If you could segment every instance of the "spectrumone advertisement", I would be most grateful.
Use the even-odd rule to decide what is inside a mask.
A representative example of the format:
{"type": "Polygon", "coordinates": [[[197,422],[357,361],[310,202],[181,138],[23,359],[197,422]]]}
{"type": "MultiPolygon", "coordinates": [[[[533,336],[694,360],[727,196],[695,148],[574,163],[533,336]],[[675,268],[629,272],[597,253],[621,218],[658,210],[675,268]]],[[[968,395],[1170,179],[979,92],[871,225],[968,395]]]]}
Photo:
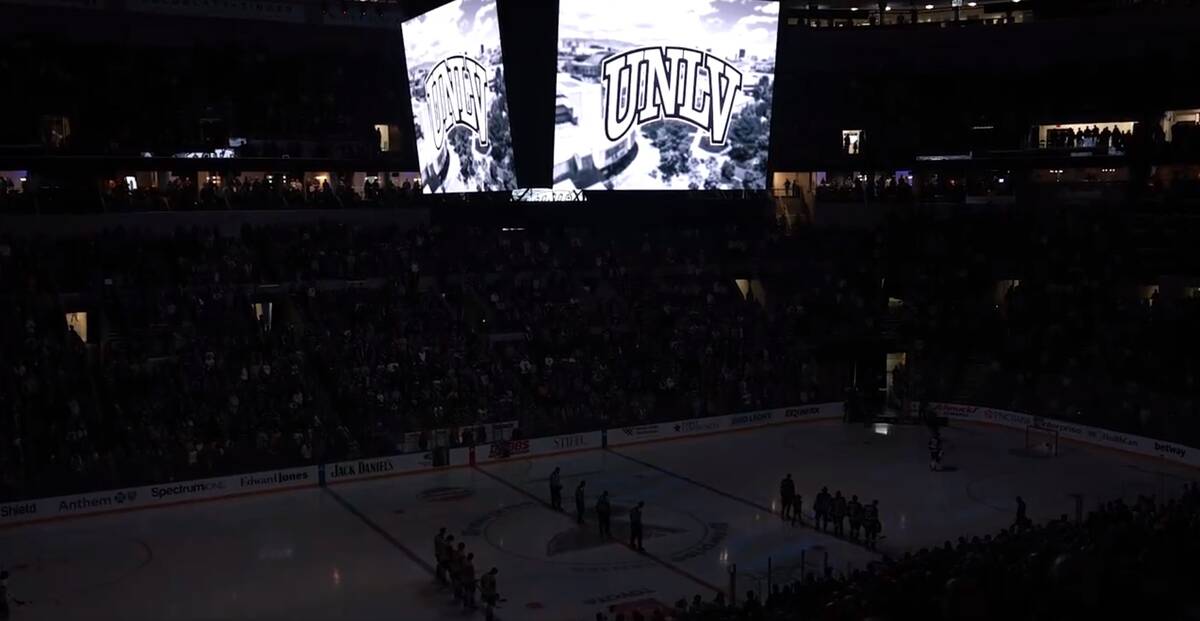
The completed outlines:
{"type": "Polygon", "coordinates": [[[496,0],[456,0],[403,23],[402,28],[411,95],[418,157],[426,193],[505,191],[517,188],[515,175],[496,0]]]}
{"type": "Polygon", "coordinates": [[[560,0],[553,172],[555,189],[641,189],[765,189],[779,14],[779,3],[751,0],[560,0]]]}

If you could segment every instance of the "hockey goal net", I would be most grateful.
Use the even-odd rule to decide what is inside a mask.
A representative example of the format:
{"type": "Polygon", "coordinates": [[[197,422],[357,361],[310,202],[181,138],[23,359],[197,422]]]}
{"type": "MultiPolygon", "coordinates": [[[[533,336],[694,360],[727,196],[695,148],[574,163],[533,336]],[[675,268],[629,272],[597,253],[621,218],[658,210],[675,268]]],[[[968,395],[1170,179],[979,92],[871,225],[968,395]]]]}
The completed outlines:
{"type": "Polygon", "coordinates": [[[1059,431],[1036,425],[1028,425],[1025,431],[1025,441],[1024,450],[1028,455],[1043,457],[1056,457],[1059,453],[1059,431]]]}

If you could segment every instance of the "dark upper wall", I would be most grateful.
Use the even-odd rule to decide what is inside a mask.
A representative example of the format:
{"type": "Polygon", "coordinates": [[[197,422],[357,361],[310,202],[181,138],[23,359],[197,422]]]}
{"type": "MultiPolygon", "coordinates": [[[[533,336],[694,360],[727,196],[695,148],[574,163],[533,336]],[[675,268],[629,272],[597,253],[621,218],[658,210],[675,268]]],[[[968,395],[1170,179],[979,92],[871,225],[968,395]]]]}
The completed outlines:
{"type": "MultiPolygon", "coordinates": [[[[140,146],[163,153],[179,143],[201,146],[200,117],[224,118],[231,135],[365,141],[373,123],[391,123],[402,129],[400,166],[416,169],[411,142],[411,114],[400,31],[392,28],[366,28],[245,20],[186,18],[104,11],[69,11],[3,4],[0,8],[0,76],[4,76],[7,97],[0,97],[0,144],[37,142],[41,114],[69,115],[77,150],[103,154],[113,147],[140,146]]],[[[970,149],[970,126],[994,125],[1002,146],[1019,147],[1037,121],[1136,118],[1171,108],[1200,106],[1200,81],[1189,79],[1200,55],[1200,11],[1175,10],[1160,14],[1142,12],[1084,19],[1057,19],[1017,25],[952,28],[869,28],[818,30],[784,26],[781,33],[772,157],[775,169],[796,169],[838,155],[842,128],[866,128],[868,149],[881,159],[907,160],[915,153],[970,149]]],[[[518,174],[522,185],[548,185],[551,168],[556,21],[555,0],[502,1],[500,11],[518,174]]]]}
{"type": "MultiPolygon", "coordinates": [[[[287,140],[370,141],[374,123],[397,124],[406,134],[391,139],[403,145],[410,143],[411,115],[401,38],[398,29],[324,26],[249,20],[185,18],[110,11],[73,11],[4,5],[0,12],[0,71],[6,83],[6,96],[0,99],[0,144],[38,143],[40,117],[51,113],[70,117],[74,149],[90,153],[149,150],[161,153],[180,147],[200,147],[206,137],[199,119],[216,118],[232,136],[287,140]]],[[[400,158],[415,161],[415,153],[400,153],[400,158]]]]}
{"type": "Polygon", "coordinates": [[[780,38],[780,56],[772,155],[776,169],[792,169],[838,152],[841,128],[867,128],[867,145],[881,157],[902,157],[917,152],[970,147],[967,135],[972,125],[993,125],[1017,148],[1033,123],[1047,121],[1132,119],[1169,109],[1200,106],[1200,82],[1191,78],[1200,55],[1200,11],[1177,10],[1160,14],[1139,13],[1083,19],[1064,19],[1003,26],[970,26],[958,28],[871,28],[820,30],[784,26],[780,38]]]}

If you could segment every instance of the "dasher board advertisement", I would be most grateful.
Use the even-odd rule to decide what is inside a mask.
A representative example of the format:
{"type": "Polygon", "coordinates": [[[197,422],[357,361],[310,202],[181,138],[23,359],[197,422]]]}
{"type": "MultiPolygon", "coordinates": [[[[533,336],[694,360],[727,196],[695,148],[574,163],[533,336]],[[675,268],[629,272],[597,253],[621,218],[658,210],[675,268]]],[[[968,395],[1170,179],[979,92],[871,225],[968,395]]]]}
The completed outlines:
{"type": "Polygon", "coordinates": [[[780,4],[758,0],[560,0],[553,175],[555,189],[634,189],[638,190],[703,189],[765,189],[780,4]]]}
{"type": "Polygon", "coordinates": [[[414,119],[415,140],[425,193],[447,193],[513,190],[517,187],[513,157],[496,0],[456,0],[403,23],[402,28],[414,119]]]}

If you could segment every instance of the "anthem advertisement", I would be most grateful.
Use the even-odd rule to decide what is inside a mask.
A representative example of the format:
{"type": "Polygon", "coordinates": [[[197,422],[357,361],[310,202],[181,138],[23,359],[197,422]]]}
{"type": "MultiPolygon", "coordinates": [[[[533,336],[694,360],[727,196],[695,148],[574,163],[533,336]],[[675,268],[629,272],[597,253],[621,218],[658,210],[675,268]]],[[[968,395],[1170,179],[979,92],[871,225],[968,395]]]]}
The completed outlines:
{"type": "Polygon", "coordinates": [[[496,0],[456,0],[402,24],[414,120],[414,130],[423,185],[427,193],[509,191],[517,188],[508,113],[496,0]]]}
{"type": "Polygon", "coordinates": [[[756,0],[560,0],[553,173],[554,189],[704,190],[765,188],[779,13],[779,3],[756,0]]]}

